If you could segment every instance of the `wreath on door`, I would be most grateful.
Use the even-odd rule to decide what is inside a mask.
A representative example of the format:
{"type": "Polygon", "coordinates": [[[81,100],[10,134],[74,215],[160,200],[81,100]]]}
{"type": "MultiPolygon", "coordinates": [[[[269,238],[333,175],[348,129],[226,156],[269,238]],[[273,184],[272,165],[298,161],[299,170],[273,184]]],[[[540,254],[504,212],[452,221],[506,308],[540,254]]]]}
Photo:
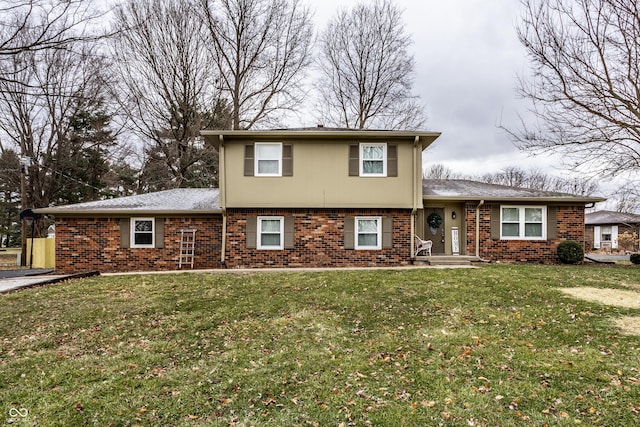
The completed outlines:
{"type": "Polygon", "coordinates": [[[434,236],[435,236],[443,222],[442,217],[436,213],[435,212],[430,214],[427,218],[427,222],[429,226],[429,229],[434,236]]]}
{"type": "Polygon", "coordinates": [[[429,215],[427,219],[428,224],[430,228],[438,228],[442,225],[443,221],[442,217],[436,213],[434,212],[429,215]]]}

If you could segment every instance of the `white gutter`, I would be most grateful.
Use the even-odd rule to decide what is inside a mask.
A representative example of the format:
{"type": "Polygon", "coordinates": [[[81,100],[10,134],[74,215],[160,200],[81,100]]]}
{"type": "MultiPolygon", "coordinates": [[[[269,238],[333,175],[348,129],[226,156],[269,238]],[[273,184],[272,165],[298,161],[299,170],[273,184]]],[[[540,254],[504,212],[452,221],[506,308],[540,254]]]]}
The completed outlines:
{"type": "Polygon", "coordinates": [[[480,244],[480,240],[479,242],[480,236],[480,208],[485,202],[484,200],[480,200],[480,201],[476,208],[476,244],[475,253],[476,251],[476,257],[480,258],[479,250],[480,244]]]}
{"type": "Polygon", "coordinates": [[[220,189],[219,198],[220,206],[222,213],[222,227],[221,250],[221,264],[224,268],[226,259],[226,237],[227,225],[226,202],[225,157],[224,136],[219,134],[219,149],[218,147],[219,155],[219,185],[220,189]]]}

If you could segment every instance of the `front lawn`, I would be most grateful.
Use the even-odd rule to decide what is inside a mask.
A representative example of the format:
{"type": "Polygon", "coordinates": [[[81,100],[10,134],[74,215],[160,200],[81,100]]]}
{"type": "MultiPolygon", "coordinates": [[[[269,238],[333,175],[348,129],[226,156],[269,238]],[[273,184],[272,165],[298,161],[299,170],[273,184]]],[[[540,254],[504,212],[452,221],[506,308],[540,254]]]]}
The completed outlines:
{"type": "Polygon", "coordinates": [[[336,426],[361,425],[407,426],[430,425],[470,426],[549,425],[640,425],[640,338],[619,332],[615,321],[640,315],[640,310],[584,301],[561,292],[558,288],[579,287],[639,290],[640,268],[626,267],[485,266],[479,269],[445,269],[336,271],[317,273],[194,274],[98,277],[0,295],[0,422],[18,425],[209,426],[336,426]]]}

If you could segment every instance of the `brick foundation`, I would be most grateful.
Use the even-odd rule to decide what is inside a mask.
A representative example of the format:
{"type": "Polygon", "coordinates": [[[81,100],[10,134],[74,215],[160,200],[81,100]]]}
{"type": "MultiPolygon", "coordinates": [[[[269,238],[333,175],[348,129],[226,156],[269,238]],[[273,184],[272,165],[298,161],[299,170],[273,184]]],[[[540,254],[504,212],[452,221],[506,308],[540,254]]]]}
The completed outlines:
{"type": "MultiPolygon", "coordinates": [[[[479,241],[480,257],[487,260],[503,262],[527,262],[551,264],[558,262],[557,255],[557,244],[566,240],[574,240],[582,244],[585,238],[584,213],[584,206],[557,206],[557,238],[546,240],[497,240],[491,238],[491,210],[492,204],[484,204],[480,209],[480,226],[479,241]]],[[[467,228],[466,240],[467,254],[475,254],[476,246],[476,212],[477,204],[467,204],[465,208],[467,228]]]]}
{"type": "Polygon", "coordinates": [[[152,271],[174,270],[178,268],[180,237],[180,229],[197,228],[194,269],[219,268],[222,230],[220,216],[206,218],[166,218],[164,222],[164,248],[120,248],[120,218],[56,218],[56,272],[65,273],[92,270],[103,272],[152,271]]]}
{"type": "Polygon", "coordinates": [[[329,267],[372,266],[399,266],[409,264],[412,244],[410,228],[411,210],[384,209],[227,209],[227,220],[226,267],[232,268],[301,267],[329,267]],[[246,217],[259,215],[294,216],[294,248],[279,250],[262,250],[247,248],[246,233],[246,217]],[[365,250],[345,249],[344,240],[344,218],[352,216],[380,216],[393,218],[393,229],[392,248],[377,250],[365,250]]]}

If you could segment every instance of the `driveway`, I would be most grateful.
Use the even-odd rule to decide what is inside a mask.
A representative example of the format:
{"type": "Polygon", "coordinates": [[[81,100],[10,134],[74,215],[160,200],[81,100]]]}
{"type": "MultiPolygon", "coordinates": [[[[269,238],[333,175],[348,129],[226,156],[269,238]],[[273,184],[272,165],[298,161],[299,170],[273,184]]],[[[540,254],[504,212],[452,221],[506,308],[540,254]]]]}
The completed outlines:
{"type": "Polygon", "coordinates": [[[630,255],[626,254],[625,255],[621,254],[603,254],[589,253],[584,256],[597,261],[605,262],[626,261],[630,261],[630,255]]]}
{"type": "Polygon", "coordinates": [[[0,279],[20,277],[34,276],[48,274],[53,272],[53,269],[18,269],[14,270],[0,270],[0,279]]]}

